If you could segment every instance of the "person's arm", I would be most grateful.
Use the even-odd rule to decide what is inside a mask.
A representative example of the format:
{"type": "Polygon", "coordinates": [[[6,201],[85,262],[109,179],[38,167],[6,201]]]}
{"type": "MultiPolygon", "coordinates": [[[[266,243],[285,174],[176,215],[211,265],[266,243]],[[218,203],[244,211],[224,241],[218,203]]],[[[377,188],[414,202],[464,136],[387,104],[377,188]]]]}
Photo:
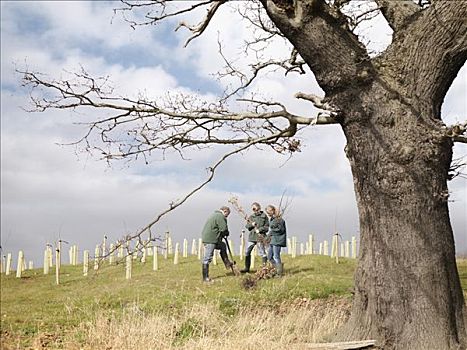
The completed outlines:
{"type": "Polygon", "coordinates": [[[282,226],[280,221],[274,218],[270,221],[269,227],[269,231],[270,235],[274,235],[272,236],[278,235],[280,234],[282,230],[281,231],[282,226]]]}
{"type": "Polygon", "coordinates": [[[217,224],[219,231],[219,235],[220,233],[221,237],[225,237],[229,236],[229,232],[226,218],[222,215],[223,216],[219,216],[219,219],[217,220],[217,224]]]}
{"type": "Polygon", "coordinates": [[[263,220],[263,225],[259,228],[259,232],[262,234],[267,234],[269,229],[269,220],[266,215],[264,215],[263,220]]]}
{"type": "Polygon", "coordinates": [[[247,229],[250,231],[255,227],[255,222],[253,221],[251,215],[248,219],[246,224],[245,227],[247,229]]]}

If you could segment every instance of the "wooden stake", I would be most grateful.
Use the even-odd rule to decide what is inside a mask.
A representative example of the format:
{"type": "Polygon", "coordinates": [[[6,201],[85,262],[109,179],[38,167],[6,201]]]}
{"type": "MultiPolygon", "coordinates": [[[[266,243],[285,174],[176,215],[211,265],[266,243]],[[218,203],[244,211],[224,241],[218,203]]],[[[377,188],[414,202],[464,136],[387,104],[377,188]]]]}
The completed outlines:
{"type": "Polygon", "coordinates": [[[143,249],[141,250],[143,250],[142,254],[141,263],[145,263],[146,261],[146,253],[147,255],[146,245],[143,245],[143,249]]]}
{"type": "Polygon", "coordinates": [[[367,349],[372,348],[376,344],[376,340],[363,340],[359,341],[340,342],[330,343],[306,343],[304,347],[307,349],[326,350],[348,350],[367,349]]]}
{"type": "Polygon", "coordinates": [[[172,239],[169,235],[168,240],[168,254],[171,255],[173,254],[173,246],[172,239]]]}
{"type": "Polygon", "coordinates": [[[352,243],[351,242],[352,248],[352,258],[357,258],[357,243],[356,238],[354,235],[351,239],[352,243]]]}
{"type": "Polygon", "coordinates": [[[45,275],[49,273],[49,250],[47,246],[46,249],[44,251],[43,271],[44,276],[45,275]]]}
{"type": "Polygon", "coordinates": [[[314,254],[314,238],[312,234],[309,234],[308,239],[308,254],[314,254]]]}
{"type": "Polygon", "coordinates": [[[257,252],[256,251],[256,244],[251,252],[251,268],[253,269],[255,266],[255,257],[257,252]]]}
{"type": "Polygon", "coordinates": [[[332,248],[333,253],[334,251],[334,255],[337,265],[339,262],[339,253],[338,248],[339,244],[338,243],[339,235],[337,232],[333,235],[332,248]]]}
{"type": "Polygon", "coordinates": [[[60,263],[58,263],[57,262],[60,262],[61,257],[60,256],[60,250],[58,247],[56,250],[56,262],[55,267],[56,265],[56,284],[59,285],[59,281],[60,267],[60,263]]]}
{"type": "Polygon", "coordinates": [[[59,254],[57,255],[56,253],[56,267],[58,264],[58,269],[60,269],[61,261],[61,242],[62,242],[59,238],[58,243],[58,247],[55,249],[58,250],[59,254]],[[58,256],[58,260],[57,258],[58,256]]]}
{"type": "Polygon", "coordinates": [[[147,256],[153,256],[153,243],[149,242],[147,246],[147,256]]]}
{"type": "Polygon", "coordinates": [[[155,245],[153,248],[153,271],[157,271],[158,269],[158,249],[155,245]]]}
{"type": "Polygon", "coordinates": [[[4,273],[5,272],[6,262],[6,256],[4,255],[3,254],[1,264],[0,273],[4,273]]]}
{"type": "Polygon", "coordinates": [[[70,246],[69,249],[68,254],[69,252],[69,264],[72,265],[73,263],[73,246],[70,246]]]}
{"type": "Polygon", "coordinates": [[[292,247],[292,251],[291,252],[292,258],[295,258],[296,257],[297,249],[297,239],[295,235],[294,237],[292,237],[291,243],[292,247]]]}
{"type": "Polygon", "coordinates": [[[326,239],[323,244],[323,254],[327,256],[329,256],[329,251],[328,242],[326,239]]]}
{"type": "Polygon", "coordinates": [[[99,268],[99,258],[100,250],[99,245],[96,245],[94,257],[94,270],[98,270],[99,268]]]}
{"type": "Polygon", "coordinates": [[[86,249],[83,253],[83,276],[88,276],[89,264],[89,251],[87,250],[86,249]]]}
{"type": "Polygon", "coordinates": [[[114,249],[114,244],[112,244],[114,243],[110,244],[109,257],[109,265],[113,265],[114,261],[115,251],[114,253],[115,247],[114,249]]]}
{"type": "Polygon", "coordinates": [[[132,257],[131,255],[127,255],[126,260],[126,278],[127,280],[131,279],[132,275],[132,257]]]}
{"type": "Polygon", "coordinates": [[[177,242],[175,246],[174,259],[173,263],[176,265],[179,263],[179,243],[177,242]]]}
{"type": "Polygon", "coordinates": [[[348,241],[345,241],[345,252],[344,256],[347,258],[351,257],[350,256],[350,241],[346,240],[348,241]]]}
{"type": "Polygon", "coordinates": [[[135,248],[133,256],[132,255],[133,260],[136,260],[138,256],[140,247],[140,242],[138,241],[135,246],[135,248]]]}
{"type": "Polygon", "coordinates": [[[331,249],[331,258],[334,258],[337,254],[337,234],[338,233],[334,234],[332,238],[331,249]]]}
{"type": "Polygon", "coordinates": [[[241,231],[240,242],[240,248],[239,252],[240,260],[242,260],[244,259],[245,241],[245,230],[243,230],[241,231]]]}
{"type": "Polygon", "coordinates": [[[188,256],[188,242],[186,238],[183,241],[183,256],[182,254],[183,258],[189,257],[188,256]]]}
{"type": "Polygon", "coordinates": [[[18,258],[17,265],[16,276],[17,278],[21,278],[22,272],[23,271],[24,255],[23,251],[20,250],[18,253],[18,258]]]}
{"type": "Polygon", "coordinates": [[[48,245],[48,253],[49,267],[53,267],[53,254],[52,245],[48,245]]]}
{"type": "Polygon", "coordinates": [[[165,247],[164,254],[164,259],[168,259],[169,243],[169,234],[168,230],[165,234],[165,245],[164,249],[165,247]]]}
{"type": "Polygon", "coordinates": [[[193,239],[192,244],[191,255],[195,255],[197,254],[196,239],[193,239]]]}
{"type": "Polygon", "coordinates": [[[198,260],[201,260],[203,246],[202,241],[202,239],[199,239],[198,244],[198,260]]]}
{"type": "Polygon", "coordinates": [[[235,251],[234,246],[232,240],[229,239],[228,242],[229,246],[231,250],[233,256],[235,253],[235,251]]]}
{"type": "Polygon", "coordinates": [[[77,247],[76,245],[72,245],[72,263],[70,263],[74,266],[78,265],[77,264],[77,247]]]}
{"type": "Polygon", "coordinates": [[[107,252],[106,247],[107,237],[105,234],[104,237],[102,245],[102,256],[104,260],[107,252]]]}
{"type": "Polygon", "coordinates": [[[12,256],[10,252],[9,254],[8,252],[6,262],[6,266],[5,275],[10,275],[11,271],[12,256]]]}

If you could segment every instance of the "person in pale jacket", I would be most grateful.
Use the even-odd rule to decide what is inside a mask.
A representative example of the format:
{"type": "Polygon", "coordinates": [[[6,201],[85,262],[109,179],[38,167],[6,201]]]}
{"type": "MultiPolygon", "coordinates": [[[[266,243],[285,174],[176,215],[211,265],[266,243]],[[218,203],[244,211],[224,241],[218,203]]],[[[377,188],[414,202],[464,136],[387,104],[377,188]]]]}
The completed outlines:
{"type": "Polygon", "coordinates": [[[269,220],[266,214],[262,211],[259,203],[255,202],[251,204],[253,213],[249,217],[245,226],[249,231],[248,244],[245,256],[245,268],[240,271],[242,273],[246,273],[250,271],[251,259],[251,254],[254,247],[257,245],[258,253],[262,258],[263,266],[267,263],[266,243],[265,239],[268,232],[269,226],[269,220]]]}

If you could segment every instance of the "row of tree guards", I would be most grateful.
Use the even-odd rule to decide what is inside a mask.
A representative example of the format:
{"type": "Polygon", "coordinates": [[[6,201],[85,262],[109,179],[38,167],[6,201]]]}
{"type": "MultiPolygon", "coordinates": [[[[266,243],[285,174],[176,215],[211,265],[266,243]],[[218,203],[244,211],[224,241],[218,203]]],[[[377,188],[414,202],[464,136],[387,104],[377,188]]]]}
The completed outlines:
{"type": "MultiPolygon", "coordinates": [[[[133,249],[130,249],[129,243],[123,244],[112,243],[108,245],[106,236],[101,244],[96,245],[93,257],[88,250],[83,250],[83,275],[87,276],[90,269],[97,270],[104,264],[112,265],[125,262],[125,274],[127,280],[132,278],[132,265],[135,259],[145,264],[148,256],[152,256],[153,270],[159,270],[158,262],[160,254],[166,261],[171,256],[175,265],[179,263],[180,258],[187,258],[189,250],[188,240],[184,239],[182,244],[178,243],[173,244],[172,238],[167,231],[162,246],[156,245],[152,242],[137,242],[133,249]]],[[[349,240],[343,241],[341,235],[337,233],[332,236],[331,244],[326,240],[320,243],[315,251],[315,242],[314,235],[310,234],[307,242],[298,242],[296,235],[287,239],[286,253],[295,258],[297,254],[302,255],[316,254],[329,256],[339,262],[339,257],[357,258],[357,241],[355,235],[349,240]]],[[[43,274],[48,275],[55,265],[56,284],[60,284],[60,269],[62,262],[62,244],[67,242],[60,240],[55,244],[55,248],[48,243],[44,251],[43,274]]],[[[16,273],[16,278],[21,278],[23,272],[34,268],[33,260],[27,263],[23,251],[19,250],[18,255],[16,273]]],[[[0,272],[8,275],[12,275],[12,253],[2,256],[0,263],[0,272]]],[[[204,248],[201,239],[193,239],[191,245],[191,256],[197,255],[198,260],[201,260],[204,253],[204,248]]],[[[71,245],[68,250],[69,265],[78,266],[78,245],[71,245]]],[[[245,249],[245,242],[244,233],[241,234],[238,258],[243,261],[245,249]]],[[[251,267],[255,267],[256,246],[252,252],[251,267]]],[[[213,264],[217,266],[218,250],[213,258],[213,264]]],[[[229,244],[233,254],[235,251],[233,243],[230,239],[229,244]]]]}

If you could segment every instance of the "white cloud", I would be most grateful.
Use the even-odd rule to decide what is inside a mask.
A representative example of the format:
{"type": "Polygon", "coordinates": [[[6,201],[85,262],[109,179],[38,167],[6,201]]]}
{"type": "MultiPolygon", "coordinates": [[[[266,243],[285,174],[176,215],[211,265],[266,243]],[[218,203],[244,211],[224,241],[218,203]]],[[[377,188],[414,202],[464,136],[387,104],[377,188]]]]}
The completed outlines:
{"type": "MultiPolygon", "coordinates": [[[[179,46],[171,51],[168,39],[156,34],[158,28],[146,27],[133,31],[120,19],[115,18],[111,25],[113,3],[98,4],[91,2],[2,2],[2,86],[17,89],[2,90],[1,137],[1,217],[2,247],[14,253],[22,247],[27,257],[34,258],[36,265],[40,264],[44,244],[60,237],[90,250],[105,233],[113,240],[144,225],[173,200],[180,198],[206,177],[205,168],[213,163],[223,152],[222,148],[190,153],[191,161],[182,161],[175,155],[164,161],[153,161],[147,166],[137,163],[128,168],[118,165],[110,169],[104,164],[84,155],[74,156],[73,148],[56,146],[54,142],[70,142],[82,135],[83,129],[71,123],[77,119],[73,114],[53,111],[42,114],[28,114],[17,107],[27,105],[27,92],[18,88],[19,75],[14,73],[13,61],[20,66],[26,60],[31,69],[57,76],[64,69],[75,71],[81,65],[94,75],[110,75],[119,93],[136,95],[138,91],[144,91],[151,97],[163,94],[169,90],[192,92],[192,88],[181,84],[181,77],[168,69],[180,66],[196,78],[216,71],[223,63],[217,53],[217,23],[223,28],[222,36],[228,52],[236,52],[247,34],[229,8],[222,11],[203,36],[194,40],[186,50],[179,46]],[[145,50],[151,58],[140,64],[109,56],[128,45],[145,50]],[[19,24],[18,14],[22,14],[34,26],[39,18],[43,28],[36,33],[32,30],[25,35],[19,24]]],[[[208,187],[162,221],[155,231],[171,230],[177,239],[198,237],[207,215],[227,201],[236,192],[246,209],[252,201],[259,201],[264,205],[277,203],[284,188],[293,200],[287,216],[289,232],[303,240],[312,232],[321,240],[329,238],[336,228],[347,238],[358,232],[358,220],[349,165],[343,151],[345,140],[341,130],[334,126],[307,128],[302,134],[304,148],[283,166],[285,158],[270,151],[250,151],[232,158],[219,169],[218,175],[208,187]]],[[[292,98],[296,91],[321,93],[315,82],[309,75],[300,77],[275,73],[267,76],[261,83],[252,87],[274,98],[280,98],[293,113],[312,116],[316,112],[308,103],[292,98]]],[[[467,246],[465,220],[465,182],[457,181],[449,186],[458,200],[450,206],[457,243],[463,249],[467,246]]],[[[229,220],[233,237],[236,243],[243,223],[233,212],[229,220]]],[[[459,92],[445,100],[451,110],[466,111],[457,103],[459,92]]],[[[452,85],[454,90],[465,89],[465,79],[452,85]]],[[[283,46],[279,45],[268,48],[274,52],[281,52],[283,46]]],[[[187,32],[177,33],[177,40],[185,40],[187,32]]],[[[244,56],[238,64],[245,68],[247,61],[244,56]]],[[[212,99],[213,95],[205,94],[203,98],[212,99]]]]}
{"type": "Polygon", "coordinates": [[[4,27],[13,31],[17,34],[24,35],[23,29],[27,26],[37,31],[34,35],[30,35],[29,39],[33,37],[49,44],[48,49],[52,51],[61,48],[65,48],[85,44],[90,47],[94,45],[104,45],[111,48],[116,48],[131,44],[142,45],[155,44],[154,37],[151,30],[141,30],[136,36],[129,28],[128,23],[124,21],[121,15],[117,14],[113,15],[113,9],[120,7],[118,2],[111,1],[98,3],[91,1],[43,1],[27,3],[27,7],[20,3],[12,3],[2,6],[2,10],[7,21],[4,27]],[[18,18],[20,15],[24,22],[12,20],[11,18],[18,18]]]}

